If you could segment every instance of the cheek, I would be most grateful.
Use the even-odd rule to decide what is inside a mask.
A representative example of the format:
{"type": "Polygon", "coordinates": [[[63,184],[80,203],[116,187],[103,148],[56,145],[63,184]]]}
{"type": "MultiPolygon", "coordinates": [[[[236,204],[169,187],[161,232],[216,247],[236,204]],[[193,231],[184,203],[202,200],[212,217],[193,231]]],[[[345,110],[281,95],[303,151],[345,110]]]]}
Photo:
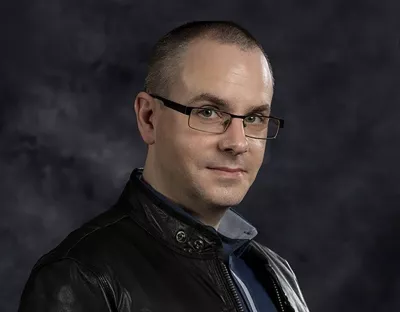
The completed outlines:
{"type": "Polygon", "coordinates": [[[255,159],[256,157],[257,159],[262,161],[263,158],[265,154],[265,147],[266,147],[265,143],[261,144],[260,144],[256,146],[255,145],[254,151],[255,155],[255,159]]]}
{"type": "Polygon", "coordinates": [[[169,163],[173,167],[182,167],[187,162],[194,158],[196,154],[198,154],[200,140],[193,135],[190,130],[192,130],[187,125],[187,120],[180,118],[176,118],[164,124],[157,129],[157,137],[159,144],[158,155],[164,159],[168,158],[169,163]]]}
{"type": "Polygon", "coordinates": [[[177,136],[178,130],[174,124],[174,122],[168,120],[167,122],[160,123],[157,128],[156,135],[156,145],[157,155],[160,162],[164,164],[170,166],[168,165],[174,166],[176,162],[172,160],[174,160],[179,153],[178,134],[177,136]]]}
{"type": "Polygon", "coordinates": [[[204,154],[206,153],[207,149],[204,138],[200,137],[195,134],[191,133],[186,133],[186,136],[181,136],[179,142],[181,150],[182,156],[186,162],[188,162],[187,166],[197,166],[201,165],[201,161],[204,154]]]}
{"type": "Polygon", "coordinates": [[[210,161],[209,157],[214,157],[215,153],[213,151],[213,143],[216,147],[216,143],[212,142],[211,138],[206,134],[193,130],[189,128],[174,139],[175,148],[179,150],[177,157],[182,162],[181,166],[184,167],[187,172],[191,172],[193,174],[197,174],[198,170],[202,170],[203,168],[211,163],[212,159],[210,161]]]}
{"type": "Polygon", "coordinates": [[[264,142],[257,142],[252,146],[251,151],[251,158],[254,166],[258,168],[261,167],[262,164],[264,159],[265,153],[266,143],[264,142]]]}

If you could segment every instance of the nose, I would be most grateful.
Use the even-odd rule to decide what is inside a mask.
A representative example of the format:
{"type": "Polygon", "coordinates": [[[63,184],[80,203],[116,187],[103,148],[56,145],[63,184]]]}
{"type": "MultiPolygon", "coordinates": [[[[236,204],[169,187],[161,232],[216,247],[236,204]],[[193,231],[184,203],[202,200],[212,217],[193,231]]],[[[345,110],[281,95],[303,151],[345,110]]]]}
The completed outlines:
{"type": "Polygon", "coordinates": [[[235,155],[241,154],[247,152],[249,147],[247,138],[245,135],[244,129],[243,120],[239,118],[232,118],[230,123],[228,127],[225,132],[221,135],[221,139],[219,142],[219,148],[224,151],[228,151],[235,155]]]}

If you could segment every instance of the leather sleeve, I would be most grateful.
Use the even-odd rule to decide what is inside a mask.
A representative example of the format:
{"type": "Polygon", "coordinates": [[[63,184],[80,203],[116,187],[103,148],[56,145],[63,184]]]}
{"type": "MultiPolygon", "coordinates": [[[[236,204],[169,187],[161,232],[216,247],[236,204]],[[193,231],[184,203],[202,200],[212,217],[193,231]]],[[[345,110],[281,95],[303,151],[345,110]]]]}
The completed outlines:
{"type": "Polygon", "coordinates": [[[18,312],[51,312],[65,311],[72,312],[79,312],[88,311],[105,312],[111,311],[107,302],[106,297],[97,277],[89,270],[82,267],[79,263],[72,259],[63,259],[58,261],[45,264],[38,267],[34,267],[22,293],[18,312]]]}
{"type": "Polygon", "coordinates": [[[293,284],[292,282],[292,287],[304,305],[308,310],[308,308],[302,292],[299,285],[296,274],[294,272],[292,268],[286,259],[285,261],[284,259],[284,263],[288,268],[292,274],[292,275],[294,282],[293,284]]]}

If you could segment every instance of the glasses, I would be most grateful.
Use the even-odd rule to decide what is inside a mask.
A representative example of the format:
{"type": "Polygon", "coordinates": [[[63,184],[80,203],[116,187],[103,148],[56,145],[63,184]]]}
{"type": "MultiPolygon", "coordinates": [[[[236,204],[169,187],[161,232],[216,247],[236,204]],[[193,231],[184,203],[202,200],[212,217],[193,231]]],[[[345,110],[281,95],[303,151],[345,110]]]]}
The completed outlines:
{"type": "Polygon", "coordinates": [[[263,115],[259,113],[255,113],[243,116],[231,114],[206,105],[202,107],[191,107],[183,105],[154,94],[149,94],[150,96],[163,102],[165,106],[189,116],[188,121],[188,126],[193,129],[204,132],[218,134],[224,133],[230,125],[232,118],[239,118],[243,120],[243,124],[245,136],[252,138],[264,140],[276,138],[280,128],[283,128],[284,124],[284,120],[276,117],[263,115]]]}

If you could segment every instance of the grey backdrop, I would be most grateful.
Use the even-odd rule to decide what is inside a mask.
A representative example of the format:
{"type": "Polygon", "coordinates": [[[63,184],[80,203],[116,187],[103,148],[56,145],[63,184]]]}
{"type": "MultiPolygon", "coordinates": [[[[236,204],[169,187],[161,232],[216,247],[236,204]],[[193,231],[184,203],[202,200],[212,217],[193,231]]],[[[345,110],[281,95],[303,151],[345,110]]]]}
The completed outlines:
{"type": "Polygon", "coordinates": [[[110,207],[118,197],[132,169],[143,164],[146,150],[137,130],[132,103],[136,92],[142,88],[148,53],[153,43],[168,30],[184,22],[197,19],[231,19],[248,28],[261,42],[270,56],[276,79],[276,91],[273,103],[273,113],[284,118],[286,122],[278,140],[269,143],[265,162],[256,181],[239,209],[259,230],[259,240],[289,260],[296,272],[311,311],[400,311],[399,226],[399,94],[399,1],[285,1],[192,1],[64,0],[15,1],[1,2],[0,87],[1,109],[0,214],[0,311],[11,312],[17,309],[20,294],[32,267],[40,256],[55,246],[73,229],[110,207]]]}

